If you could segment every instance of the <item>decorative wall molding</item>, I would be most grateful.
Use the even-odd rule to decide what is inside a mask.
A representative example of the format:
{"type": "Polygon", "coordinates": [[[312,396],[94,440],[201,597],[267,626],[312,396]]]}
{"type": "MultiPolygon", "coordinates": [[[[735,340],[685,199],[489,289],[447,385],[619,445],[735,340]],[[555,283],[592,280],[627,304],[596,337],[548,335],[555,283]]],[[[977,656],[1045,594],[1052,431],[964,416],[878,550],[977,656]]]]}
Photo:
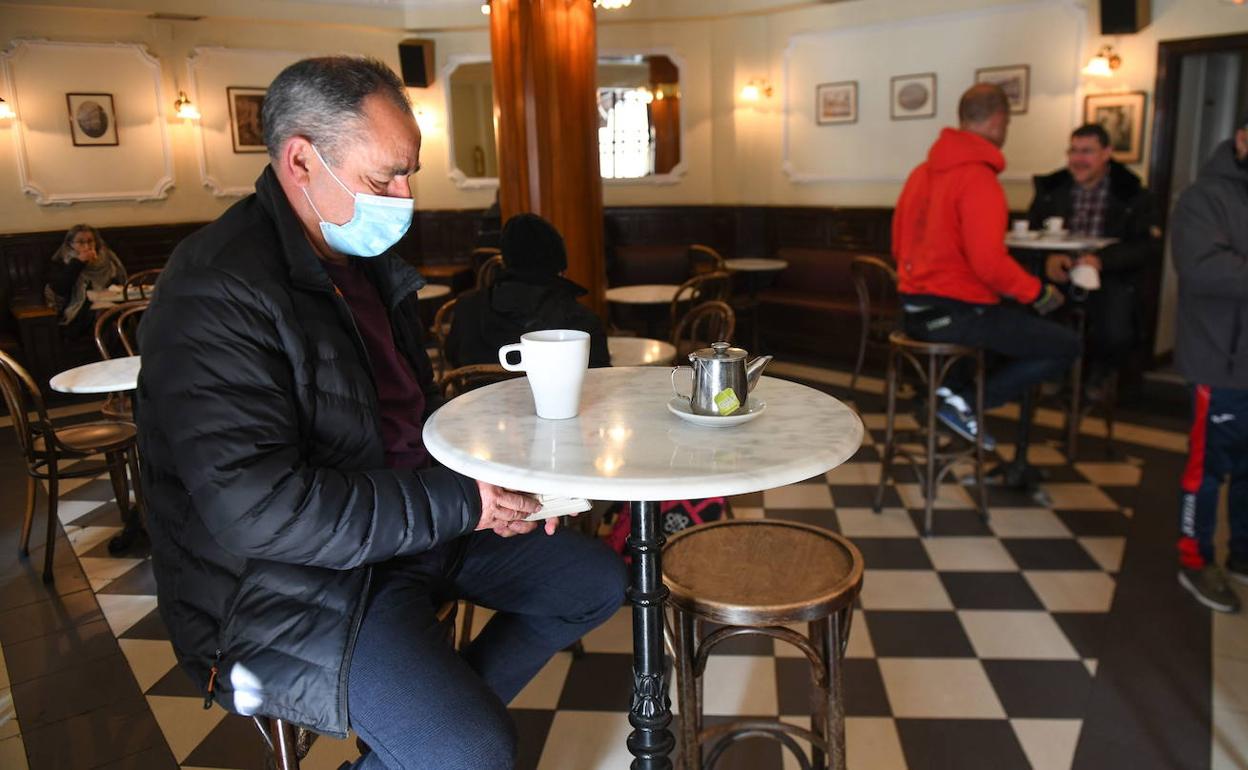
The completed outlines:
{"type": "MultiPolygon", "coordinates": [[[[652,174],[644,177],[603,179],[604,185],[612,187],[623,186],[666,186],[680,183],[688,169],[687,116],[682,112],[680,126],[680,161],[665,174],[652,174]]],[[[599,50],[599,57],[626,56],[664,56],[671,60],[676,67],[681,83],[687,75],[686,60],[675,49],[667,47],[653,47],[649,48],[624,50],[620,49],[599,50]]]]}
{"type": "Polygon", "coordinates": [[[499,185],[499,177],[470,177],[459,168],[455,149],[455,133],[453,121],[453,95],[451,85],[451,75],[458,69],[467,64],[489,63],[491,59],[489,55],[477,54],[456,54],[449,56],[439,75],[445,101],[445,131],[447,154],[448,177],[457,188],[466,190],[497,189],[499,185]]]}
{"type": "Polygon", "coordinates": [[[164,114],[165,102],[159,61],[142,44],[61,42],[38,39],[20,39],[1,55],[6,83],[16,114],[14,137],[21,188],[41,205],[102,201],[140,201],[165,199],[174,183],[173,160],[164,114]],[[66,112],[65,93],[112,93],[116,112],[118,145],[74,147],[66,112]]]}
{"type": "Polygon", "coordinates": [[[315,53],[283,50],[242,49],[214,46],[193,47],[187,58],[187,89],[202,115],[195,128],[198,141],[198,158],[202,184],[216,197],[242,197],[253,193],[255,180],[268,161],[267,153],[234,153],[231,137],[230,114],[225,90],[228,86],[265,88],[284,67],[315,53]]]}

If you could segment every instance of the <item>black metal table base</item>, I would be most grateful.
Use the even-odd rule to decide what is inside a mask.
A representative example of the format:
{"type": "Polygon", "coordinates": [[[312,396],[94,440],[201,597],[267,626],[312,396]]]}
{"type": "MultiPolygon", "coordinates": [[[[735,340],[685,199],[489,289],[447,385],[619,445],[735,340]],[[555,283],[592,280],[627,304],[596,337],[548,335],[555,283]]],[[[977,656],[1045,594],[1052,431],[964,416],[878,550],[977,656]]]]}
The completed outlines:
{"type": "Polygon", "coordinates": [[[1027,457],[1029,451],[1031,426],[1034,419],[1035,403],[1034,391],[1028,389],[1020,399],[1019,430],[1013,458],[1010,462],[999,464],[984,475],[989,482],[997,485],[1026,492],[1032,495],[1039,503],[1047,506],[1050,501],[1047,493],[1040,485],[1048,476],[1043,470],[1029,464],[1027,457]]]}
{"type": "Polygon", "coordinates": [[[662,582],[661,550],[665,540],[658,526],[658,502],[634,502],[631,506],[631,530],[627,545],[632,559],[628,597],[633,606],[633,669],[634,685],[629,720],[634,729],[626,742],[633,757],[632,770],[672,770],[671,754],[675,746],[675,737],[669,729],[672,717],[664,669],[664,604],[669,592],[662,582]]]}
{"type": "Polygon", "coordinates": [[[125,518],[125,524],[123,530],[108,541],[108,550],[110,554],[115,555],[123,554],[130,550],[132,546],[145,541],[148,536],[143,526],[139,512],[133,508],[129,508],[125,518]]]}

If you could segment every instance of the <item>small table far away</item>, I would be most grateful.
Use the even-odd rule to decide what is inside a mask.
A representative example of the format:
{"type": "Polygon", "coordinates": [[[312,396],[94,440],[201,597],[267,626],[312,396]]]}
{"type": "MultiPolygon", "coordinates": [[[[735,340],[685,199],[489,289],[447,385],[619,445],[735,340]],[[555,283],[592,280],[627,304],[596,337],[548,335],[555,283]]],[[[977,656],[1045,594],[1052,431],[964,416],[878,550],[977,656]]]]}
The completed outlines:
{"type": "Polygon", "coordinates": [[[677,349],[669,342],[641,337],[612,336],[607,339],[610,357],[612,366],[664,366],[672,364],[677,349]]]}
{"type": "Polygon", "coordinates": [[[632,502],[630,553],[632,557],[629,598],[633,605],[634,649],[633,653],[634,687],[630,710],[632,767],[641,770],[670,770],[674,740],[669,728],[671,714],[663,672],[663,606],[667,591],[662,582],[660,551],[663,541],[658,524],[659,501],[743,494],[774,488],[820,475],[848,460],[860,446],[864,428],[858,416],[840,401],[810,387],[764,376],[750,397],[766,401],[764,414],[749,423],[722,429],[693,426],[670,414],[665,405],[672,397],[668,370],[636,367],[588,370],[583,388],[580,415],[560,421],[537,419],[527,379],[512,379],[472,391],[448,402],[431,416],[423,431],[426,448],[440,463],[467,476],[508,488],[542,494],[632,502]]]}
{"type": "Polygon", "coordinates": [[[93,362],[64,371],[51,378],[49,384],[52,389],[64,393],[91,394],[117,393],[137,389],[137,380],[140,369],[140,356],[130,356],[93,362]]]}

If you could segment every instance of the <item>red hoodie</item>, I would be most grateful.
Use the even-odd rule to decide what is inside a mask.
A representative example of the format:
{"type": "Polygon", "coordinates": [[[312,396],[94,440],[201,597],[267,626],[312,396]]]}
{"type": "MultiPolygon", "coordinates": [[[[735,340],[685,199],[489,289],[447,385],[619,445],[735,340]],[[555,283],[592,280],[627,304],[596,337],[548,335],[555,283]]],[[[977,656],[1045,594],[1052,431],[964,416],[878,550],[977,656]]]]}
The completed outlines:
{"type": "Polygon", "coordinates": [[[1041,290],[1040,280],[1023,270],[1010,256],[1003,242],[1009,213],[1004,193],[996,177],[1006,167],[1002,153],[989,141],[971,132],[946,128],[930,149],[927,160],[911,173],[899,199],[893,219],[893,247],[899,271],[899,288],[902,294],[939,296],[976,304],[997,304],[1003,294],[1026,304],[1037,299],[1041,290]]]}

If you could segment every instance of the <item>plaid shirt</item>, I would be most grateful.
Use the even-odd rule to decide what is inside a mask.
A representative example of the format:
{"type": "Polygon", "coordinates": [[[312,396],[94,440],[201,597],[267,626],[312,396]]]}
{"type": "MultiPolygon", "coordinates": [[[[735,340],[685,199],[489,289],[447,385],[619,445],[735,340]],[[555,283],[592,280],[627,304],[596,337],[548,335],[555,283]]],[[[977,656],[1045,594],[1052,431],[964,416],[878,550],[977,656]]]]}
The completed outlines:
{"type": "Polygon", "coordinates": [[[1076,183],[1071,192],[1072,215],[1070,226],[1071,232],[1076,235],[1099,237],[1104,236],[1105,216],[1109,184],[1108,173],[1093,187],[1086,189],[1076,183]]]}

